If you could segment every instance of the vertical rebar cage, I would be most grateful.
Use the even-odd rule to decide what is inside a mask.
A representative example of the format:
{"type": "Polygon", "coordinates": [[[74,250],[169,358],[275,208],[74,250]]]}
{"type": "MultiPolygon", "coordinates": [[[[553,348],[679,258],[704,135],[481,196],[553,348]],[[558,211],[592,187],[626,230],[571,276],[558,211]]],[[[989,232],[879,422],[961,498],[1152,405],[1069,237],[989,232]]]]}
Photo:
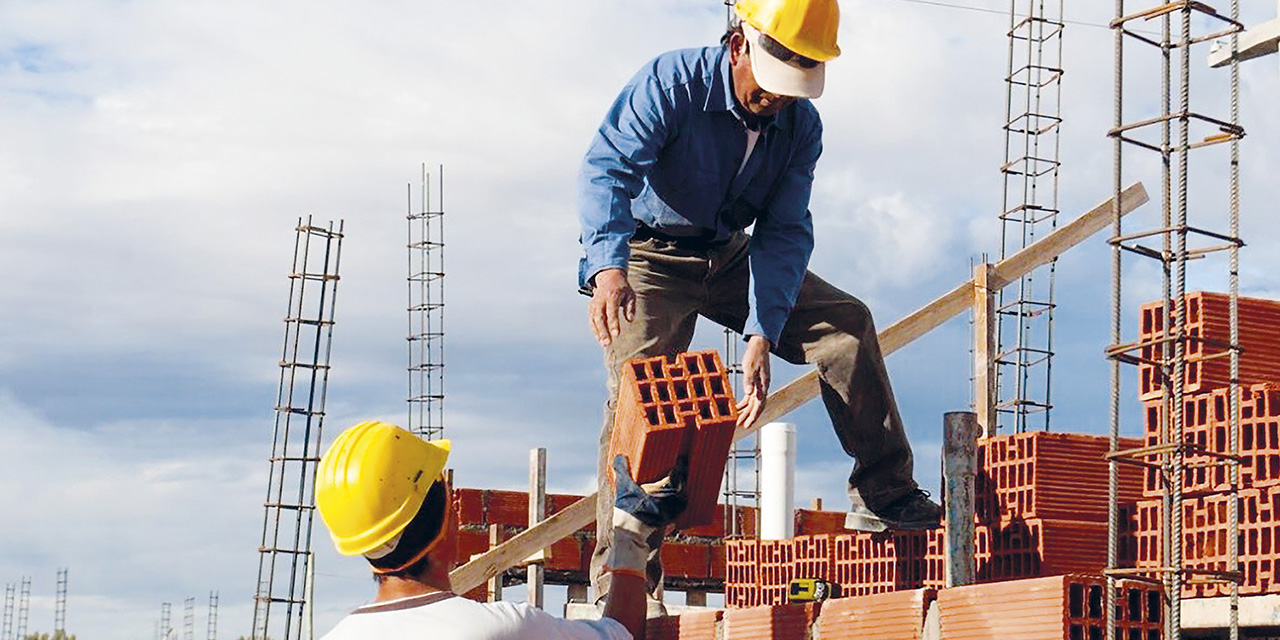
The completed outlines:
{"type": "Polygon", "coordinates": [[[68,569],[62,568],[57,571],[56,591],[55,600],[55,620],[54,627],[55,633],[61,632],[65,634],[66,628],[67,591],[68,587],[68,569]]]}
{"type": "Polygon", "coordinates": [[[5,596],[3,612],[3,621],[0,627],[0,640],[7,640],[12,637],[16,592],[16,585],[12,583],[7,583],[5,589],[5,596]]]}
{"type": "Polygon", "coordinates": [[[430,440],[444,437],[443,407],[444,397],[444,245],[443,166],[438,168],[436,180],[435,207],[433,208],[430,176],[424,163],[419,192],[419,206],[414,208],[412,184],[408,189],[407,215],[408,239],[408,373],[409,385],[408,394],[409,430],[430,440]]]}
{"type": "MultiPolygon", "coordinates": [[[[1115,193],[1120,193],[1126,173],[1158,171],[1162,182],[1162,218],[1158,227],[1126,232],[1118,211],[1113,217],[1112,268],[1111,427],[1107,616],[1107,640],[1114,640],[1115,577],[1136,577],[1162,583],[1166,591],[1166,638],[1181,638],[1183,586],[1190,582],[1224,582],[1230,584],[1230,636],[1237,638],[1238,552],[1235,535],[1230,536],[1226,571],[1188,567],[1183,527],[1183,501],[1223,491],[1184,492],[1188,455],[1196,455],[1202,465],[1228,465],[1229,477],[1238,479],[1238,415],[1234,403],[1238,392],[1237,283],[1238,219],[1238,141],[1245,133],[1238,123],[1238,82],[1232,77],[1229,115],[1209,115],[1211,110],[1223,110],[1221,99],[1203,90],[1192,99],[1193,64],[1202,67],[1210,42],[1229,36],[1234,50],[1240,26],[1236,2],[1228,16],[1203,1],[1181,0],[1135,10],[1126,9],[1124,0],[1116,0],[1113,28],[1115,49],[1113,153],[1115,193]],[[1157,470],[1162,496],[1162,549],[1156,566],[1118,567],[1119,504],[1117,463],[1145,465],[1157,470]],[[1189,361],[1215,357],[1231,357],[1229,440],[1224,450],[1189,441],[1184,435],[1184,385],[1189,361]],[[1189,262],[1224,250],[1229,254],[1231,344],[1211,344],[1190,333],[1187,304],[1189,262]],[[1121,364],[1147,365],[1156,373],[1160,422],[1145,447],[1119,451],[1121,364]],[[1126,273],[1125,255],[1148,260],[1161,271],[1161,309],[1155,322],[1161,329],[1133,343],[1122,341],[1122,282],[1126,273]]],[[[1226,492],[1230,533],[1238,530],[1238,482],[1232,482],[1226,492]]],[[[1197,274],[1213,280],[1205,263],[1197,274]]]]}
{"type": "Polygon", "coordinates": [[[209,597],[207,620],[206,636],[207,640],[217,640],[217,624],[219,591],[211,591],[209,597]]]}
{"type": "Polygon", "coordinates": [[[313,225],[310,217],[297,225],[284,340],[267,497],[265,507],[253,625],[254,640],[291,640],[304,637],[308,582],[315,503],[314,495],[315,473],[321,454],[321,443],[342,239],[342,220],[324,227],[313,225]]]}
{"type": "MultiPolygon", "coordinates": [[[[1011,0],[1010,11],[1008,66],[1006,76],[1005,160],[1001,168],[1004,189],[1001,215],[1001,261],[1056,229],[1059,211],[1058,190],[1060,167],[1062,48],[1064,26],[1062,0],[1011,0]]],[[[1048,429],[1050,424],[1055,260],[1000,290],[997,306],[996,413],[999,424],[1017,433],[1032,428],[1048,429]]]]}
{"type": "MultiPolygon", "coordinates": [[[[726,537],[741,537],[743,532],[738,512],[745,502],[758,507],[760,490],[760,456],[759,437],[758,432],[748,438],[731,445],[723,482],[723,491],[726,513],[724,533],[726,537]]],[[[743,372],[741,358],[742,335],[732,329],[724,328],[724,367],[732,389],[741,389],[743,372]]]]}

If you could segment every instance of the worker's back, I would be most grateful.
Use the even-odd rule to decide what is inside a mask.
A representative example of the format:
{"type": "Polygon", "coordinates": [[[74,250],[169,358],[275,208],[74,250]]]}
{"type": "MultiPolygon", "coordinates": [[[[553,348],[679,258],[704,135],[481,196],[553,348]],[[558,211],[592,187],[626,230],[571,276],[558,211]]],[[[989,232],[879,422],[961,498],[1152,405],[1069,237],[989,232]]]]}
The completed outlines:
{"type": "Polygon", "coordinates": [[[362,606],[345,618],[321,640],[508,640],[628,640],[632,636],[613,619],[585,622],[560,619],[522,603],[480,603],[445,592],[428,594],[362,606]]]}

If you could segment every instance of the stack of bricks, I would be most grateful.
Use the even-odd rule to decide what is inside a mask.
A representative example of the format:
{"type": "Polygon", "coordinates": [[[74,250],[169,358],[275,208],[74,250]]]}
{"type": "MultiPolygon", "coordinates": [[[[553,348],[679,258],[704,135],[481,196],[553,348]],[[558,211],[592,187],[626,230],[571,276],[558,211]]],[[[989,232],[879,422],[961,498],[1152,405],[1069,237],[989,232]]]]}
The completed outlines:
{"type": "MultiPolygon", "coordinates": [[[[1238,494],[1240,568],[1244,578],[1238,589],[1241,594],[1280,593],[1276,563],[1280,529],[1280,386],[1280,345],[1274,338],[1276,326],[1280,326],[1280,302],[1242,297],[1239,301],[1239,335],[1238,442],[1241,458],[1238,494]]],[[[1229,453],[1231,410],[1229,341],[1229,297],[1223,294],[1194,292],[1184,298],[1189,339],[1184,343],[1188,359],[1183,380],[1181,440],[1209,452],[1229,453]]],[[[1228,570],[1228,544],[1233,533],[1228,515],[1231,484],[1228,465],[1219,457],[1193,450],[1186,454],[1180,483],[1186,495],[1180,508],[1182,531],[1181,548],[1185,567],[1208,571],[1228,570]]],[[[1163,498],[1169,489],[1157,456],[1148,456],[1143,485],[1143,500],[1137,505],[1137,566],[1151,568],[1162,566],[1163,498]]],[[[1144,433],[1147,446],[1161,443],[1163,423],[1168,421],[1158,366],[1145,363],[1139,366],[1140,399],[1144,401],[1144,433]]],[[[1164,339],[1165,313],[1161,302],[1143,305],[1141,319],[1141,340],[1148,342],[1164,339]]],[[[1209,597],[1228,594],[1229,584],[1193,576],[1183,583],[1183,597],[1209,597]]],[[[1144,347],[1142,357],[1156,361],[1172,352],[1168,342],[1144,347]]]]}
{"type": "MultiPolygon", "coordinates": [[[[1229,327],[1229,295],[1198,291],[1185,294],[1187,336],[1185,351],[1188,361],[1184,374],[1184,393],[1195,394],[1227,386],[1229,382],[1229,357],[1215,357],[1225,353],[1230,340],[1229,327]]],[[[1242,352],[1240,360],[1240,381],[1244,384],[1272,381],[1280,367],[1280,344],[1274,340],[1275,329],[1280,323],[1280,301],[1238,297],[1238,333],[1242,352]]],[[[1164,339],[1165,314],[1162,302],[1152,302],[1141,307],[1140,340],[1145,343],[1164,339]]],[[[1145,401],[1160,400],[1162,386],[1158,367],[1152,363],[1139,366],[1139,399],[1145,401]]],[[[1141,354],[1144,360],[1158,362],[1168,353],[1172,354],[1172,348],[1168,342],[1144,347],[1141,354]]]]}
{"type": "Polygon", "coordinates": [[[610,460],[620,454],[626,457],[632,477],[639,483],[653,482],[667,475],[681,457],[688,458],[687,490],[689,501],[687,507],[674,523],[677,530],[707,524],[713,519],[721,481],[736,426],[737,409],[725,371],[715,350],[680,354],[674,358],[658,357],[630,360],[622,366],[609,455],[610,460]]]}
{"type": "Polygon", "coordinates": [[[921,636],[926,612],[936,596],[934,589],[921,589],[870,596],[843,598],[816,603],[754,606],[723,611],[704,611],[648,620],[647,640],[805,640],[809,638],[821,638],[825,640],[918,640],[921,636]]]}
{"type": "MultiPolygon", "coordinates": [[[[941,636],[949,640],[988,640],[992,638],[1015,637],[1021,640],[1091,640],[1105,637],[1105,579],[1099,575],[1070,574],[950,588],[940,591],[937,598],[941,636]]],[[[1162,587],[1145,582],[1122,580],[1116,586],[1116,606],[1115,637],[1136,640],[1158,640],[1162,637],[1164,612],[1162,587]]]]}
{"type": "MultiPolygon", "coordinates": [[[[985,582],[1071,573],[1094,573],[1105,569],[1107,542],[1108,439],[1096,436],[1033,432],[985,439],[980,442],[975,541],[977,580],[985,582]]],[[[730,607],[785,603],[785,586],[790,578],[824,578],[840,584],[844,596],[861,596],[944,585],[945,528],[918,531],[858,532],[800,535],[789,541],[730,540],[726,544],[730,563],[726,586],[726,603],[730,607]],[[787,554],[779,548],[790,543],[793,562],[790,571],[776,564],[787,554]]],[[[1142,470],[1132,466],[1120,467],[1120,566],[1133,566],[1137,559],[1135,507],[1142,494],[1142,470]]],[[[1124,447],[1139,447],[1140,440],[1122,442],[1124,447]]]]}
{"type": "MultiPolygon", "coordinates": [[[[1104,458],[1110,447],[1108,438],[1064,433],[1032,432],[983,439],[979,444],[979,471],[976,481],[977,539],[976,544],[977,574],[980,582],[1100,570],[1106,565],[1109,463],[1104,458]]],[[[1119,465],[1119,506],[1122,531],[1132,530],[1132,507],[1142,496],[1142,470],[1135,466],[1119,465]]],[[[1121,538],[1120,566],[1131,566],[1137,557],[1130,539],[1121,538]]],[[[1141,440],[1124,439],[1120,448],[1139,447],[1141,440]]]]}

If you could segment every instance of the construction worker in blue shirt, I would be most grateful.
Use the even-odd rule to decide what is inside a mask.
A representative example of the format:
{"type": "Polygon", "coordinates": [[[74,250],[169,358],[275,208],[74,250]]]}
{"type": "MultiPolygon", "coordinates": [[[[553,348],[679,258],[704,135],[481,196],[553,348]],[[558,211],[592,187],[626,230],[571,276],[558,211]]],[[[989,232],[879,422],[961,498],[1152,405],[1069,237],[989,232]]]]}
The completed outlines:
{"type": "Polygon", "coordinates": [[[604,570],[614,577],[614,587],[599,621],[568,621],[522,603],[479,603],[453,594],[450,574],[456,561],[458,536],[454,505],[443,472],[452,444],[447,440],[428,441],[385,422],[370,421],[351,426],[335,439],[317,465],[316,504],[338,551],[345,555],[363,555],[367,560],[377,582],[376,598],[341,620],[322,640],[626,640],[645,637],[646,611],[644,568],[648,551],[645,541],[676,518],[688,502],[683,490],[685,470],[679,467],[658,482],[640,487],[632,480],[622,455],[613,462],[618,484],[612,500],[602,499],[614,509],[612,526],[599,536],[610,541],[604,570]]]}
{"type": "MultiPolygon", "coordinates": [[[[688,348],[698,314],[745,336],[739,425],[751,425],[762,411],[770,384],[770,352],[790,362],[817,365],[823,400],[843,449],[856,459],[847,486],[852,506],[845,526],[857,529],[930,528],[938,525],[942,511],[914,482],[911,452],[888,379],[869,310],[862,302],[806,271],[814,244],[813,221],[808,208],[815,167],[822,151],[822,124],[811,101],[823,92],[826,62],[837,56],[837,0],[737,0],[736,21],[717,47],[671,51],[646,64],[620,92],[593,138],[582,165],[578,188],[581,234],[580,289],[592,297],[587,311],[592,332],[604,350],[609,385],[597,473],[603,495],[607,495],[606,466],[620,366],[629,358],[676,354],[688,348]]],[[[652,599],[661,602],[660,540],[652,540],[647,576],[652,599]]],[[[597,546],[591,573],[598,598],[609,592],[609,575],[602,571],[608,540],[597,546]]],[[[609,529],[611,510],[604,500],[597,511],[598,530],[609,529]]]]}

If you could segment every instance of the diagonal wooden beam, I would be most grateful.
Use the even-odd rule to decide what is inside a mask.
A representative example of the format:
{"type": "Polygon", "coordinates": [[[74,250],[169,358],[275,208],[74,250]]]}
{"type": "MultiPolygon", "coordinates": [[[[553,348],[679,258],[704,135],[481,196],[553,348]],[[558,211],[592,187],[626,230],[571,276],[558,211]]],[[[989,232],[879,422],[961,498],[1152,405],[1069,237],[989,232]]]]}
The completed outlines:
{"type": "MultiPolygon", "coordinates": [[[[451,572],[452,589],[459,594],[470,591],[498,573],[517,564],[537,550],[542,549],[588,525],[594,516],[597,494],[593,493],[451,572]]],[[[999,289],[1049,261],[1107,226],[1113,219],[1115,199],[1109,199],[1075,220],[996,265],[989,280],[991,289],[999,289]]],[[[972,306],[974,282],[970,280],[906,317],[878,334],[882,352],[887,356],[972,306]]],[[[797,408],[819,394],[818,376],[815,369],[769,396],[761,416],[750,426],[736,431],[735,440],[745,436],[797,408]]],[[[1149,200],[1142,183],[1135,183],[1122,192],[1119,199],[1119,213],[1125,215],[1149,200]]]]}

